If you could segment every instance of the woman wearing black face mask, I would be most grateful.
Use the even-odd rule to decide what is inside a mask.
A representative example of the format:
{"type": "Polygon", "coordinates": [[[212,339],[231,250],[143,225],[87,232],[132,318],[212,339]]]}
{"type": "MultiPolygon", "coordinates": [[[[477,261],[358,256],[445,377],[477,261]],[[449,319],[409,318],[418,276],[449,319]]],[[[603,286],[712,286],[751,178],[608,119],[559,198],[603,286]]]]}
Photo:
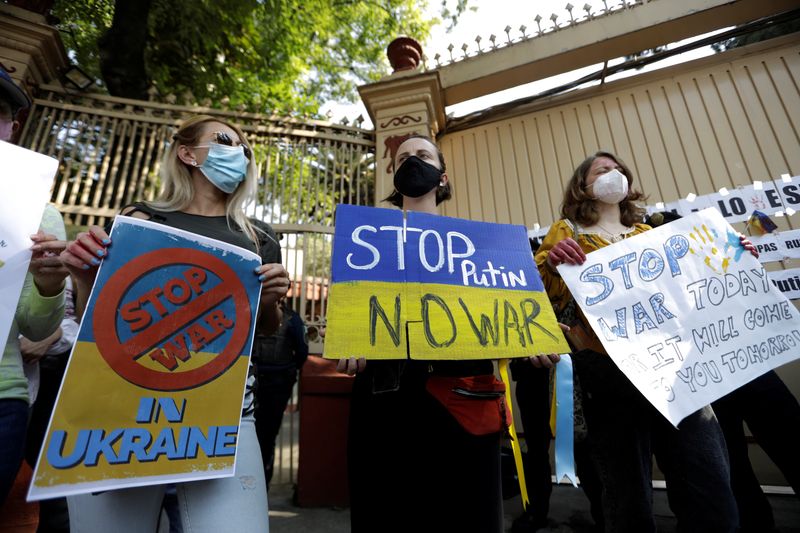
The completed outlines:
{"type": "MultiPolygon", "coordinates": [[[[364,359],[340,359],[338,370],[356,376],[352,396],[348,450],[352,532],[450,531],[484,533],[500,533],[503,523],[500,468],[500,432],[478,436],[468,433],[444,407],[426,391],[426,383],[431,376],[473,376],[494,374],[492,361],[371,361],[367,364],[364,359]]],[[[385,200],[405,210],[437,214],[437,205],[452,196],[442,154],[430,138],[414,135],[400,145],[394,160],[394,192],[385,200]]]]}

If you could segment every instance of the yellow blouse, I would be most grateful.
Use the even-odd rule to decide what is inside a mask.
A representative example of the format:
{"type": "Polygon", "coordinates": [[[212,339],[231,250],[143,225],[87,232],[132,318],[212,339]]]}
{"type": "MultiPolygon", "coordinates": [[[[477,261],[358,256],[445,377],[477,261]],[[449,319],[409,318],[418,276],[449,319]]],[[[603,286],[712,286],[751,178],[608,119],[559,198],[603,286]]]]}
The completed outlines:
{"type": "MultiPolygon", "coordinates": [[[[541,276],[546,291],[557,316],[564,310],[573,298],[563,280],[556,271],[550,268],[546,261],[549,252],[559,241],[572,237],[586,254],[612,244],[600,234],[583,232],[581,228],[562,219],[553,224],[545,237],[535,256],[535,260],[541,276]],[[577,228],[577,236],[573,228],[577,228]]],[[[645,224],[634,224],[632,231],[624,235],[625,238],[639,234],[652,228],[645,224]]],[[[593,335],[593,331],[586,320],[582,313],[578,312],[579,319],[583,322],[587,332],[593,335]]]]}

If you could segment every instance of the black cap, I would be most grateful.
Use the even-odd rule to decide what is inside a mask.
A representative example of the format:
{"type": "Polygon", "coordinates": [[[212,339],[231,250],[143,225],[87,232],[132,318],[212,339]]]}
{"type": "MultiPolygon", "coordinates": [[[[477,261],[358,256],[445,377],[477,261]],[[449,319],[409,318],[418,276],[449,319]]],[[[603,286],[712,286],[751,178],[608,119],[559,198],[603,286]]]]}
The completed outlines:
{"type": "Polygon", "coordinates": [[[13,114],[15,114],[21,109],[29,107],[31,103],[28,97],[22,89],[16,84],[5,70],[0,67],[0,98],[4,99],[10,104],[13,114]]]}

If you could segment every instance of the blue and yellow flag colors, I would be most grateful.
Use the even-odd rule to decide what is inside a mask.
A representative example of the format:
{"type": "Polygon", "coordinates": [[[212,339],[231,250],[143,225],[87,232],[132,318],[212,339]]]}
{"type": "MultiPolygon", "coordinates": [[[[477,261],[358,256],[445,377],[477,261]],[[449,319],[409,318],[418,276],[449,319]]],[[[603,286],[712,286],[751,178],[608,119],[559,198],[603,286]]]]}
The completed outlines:
{"type": "Polygon", "coordinates": [[[764,213],[758,210],[754,210],[747,222],[747,226],[753,235],[760,236],[771,233],[777,229],[777,225],[764,213]]]}
{"type": "Polygon", "coordinates": [[[545,353],[563,353],[570,351],[559,328],[532,257],[525,228],[521,226],[478,222],[421,213],[340,204],[337,208],[332,264],[332,280],[325,347],[325,358],[363,356],[372,359],[483,359],[517,357],[545,353]]]}
{"type": "Polygon", "coordinates": [[[113,243],[99,270],[59,394],[29,492],[29,500],[147,485],[232,476],[234,469],[241,411],[261,287],[252,271],[262,263],[260,257],[250,251],[153,222],[127,217],[117,217],[111,235],[113,243]]]}

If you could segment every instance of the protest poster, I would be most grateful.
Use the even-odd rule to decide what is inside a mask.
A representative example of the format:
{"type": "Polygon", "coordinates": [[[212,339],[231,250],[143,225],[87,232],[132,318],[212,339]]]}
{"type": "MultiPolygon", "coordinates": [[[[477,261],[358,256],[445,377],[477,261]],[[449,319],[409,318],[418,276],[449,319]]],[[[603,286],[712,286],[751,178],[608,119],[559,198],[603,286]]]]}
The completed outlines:
{"type": "Polygon", "coordinates": [[[700,211],[709,207],[716,207],[718,204],[712,204],[710,196],[697,196],[691,199],[680,199],[676,202],[679,207],[677,210],[685,215],[700,211]]]}
{"type": "MultiPolygon", "coordinates": [[[[0,140],[0,159],[3,163],[3,171],[0,175],[0,186],[3,192],[0,196],[0,338],[7,340],[31,258],[31,235],[37,233],[58,166],[56,159],[4,142],[0,140]]],[[[0,360],[4,356],[0,350],[0,360]]]]}
{"type": "Polygon", "coordinates": [[[800,299],[800,268],[791,268],[793,269],[780,270],[769,272],[770,279],[774,286],[786,297],[791,300],[800,299]]]}
{"type": "Polygon", "coordinates": [[[774,182],[782,201],[784,211],[790,208],[796,210],[794,211],[800,210],[800,175],[790,176],[787,174],[778,179],[774,180],[774,182]]]}
{"type": "Polygon", "coordinates": [[[800,313],[774,285],[760,262],[740,246],[738,235],[714,207],[590,253],[583,265],[560,265],[558,270],[610,357],[643,395],[674,425],[691,413],[768,371],[800,357],[800,313]]]}
{"type": "Polygon", "coordinates": [[[713,193],[704,197],[710,206],[717,208],[728,223],[742,222],[748,220],[755,209],[768,216],[784,211],[785,207],[781,199],[777,185],[772,181],[763,181],[758,188],[753,184],[713,193]]]}
{"type": "MultiPolygon", "coordinates": [[[[718,192],[702,195],[690,194],[685,198],[666,203],[660,202],[646,206],[646,213],[650,215],[656,212],[667,211],[684,217],[712,206],[721,213],[728,223],[746,222],[755,209],[766,215],[779,217],[792,214],[800,209],[800,176],[791,177],[787,174],[777,180],[756,181],[751,184],[730,189],[724,188],[718,192]]],[[[536,235],[544,235],[541,231],[536,235]]]]}
{"type": "Polygon", "coordinates": [[[526,356],[542,353],[562,353],[570,351],[557,323],[532,256],[525,228],[521,226],[485,223],[415,212],[347,205],[339,205],[337,209],[332,262],[332,277],[324,357],[331,358],[357,356],[372,359],[484,359],[526,356]]]}
{"type": "Polygon", "coordinates": [[[777,184],[771,180],[763,181],[758,184],[755,183],[741,187],[742,196],[751,215],[754,210],[759,211],[764,214],[770,216],[782,211],[789,206],[784,206],[779,193],[777,184]]]}
{"type": "Polygon", "coordinates": [[[30,500],[144,485],[221,477],[233,475],[238,430],[260,290],[254,269],[261,264],[260,256],[241,248],[148,221],[118,215],[111,234],[112,243],[98,273],[56,403],[28,496],[30,500]]]}
{"type": "Polygon", "coordinates": [[[756,247],[760,254],[759,259],[762,263],[773,262],[788,259],[800,259],[800,230],[784,231],[771,233],[760,236],[752,236],[748,237],[756,247]]]}

